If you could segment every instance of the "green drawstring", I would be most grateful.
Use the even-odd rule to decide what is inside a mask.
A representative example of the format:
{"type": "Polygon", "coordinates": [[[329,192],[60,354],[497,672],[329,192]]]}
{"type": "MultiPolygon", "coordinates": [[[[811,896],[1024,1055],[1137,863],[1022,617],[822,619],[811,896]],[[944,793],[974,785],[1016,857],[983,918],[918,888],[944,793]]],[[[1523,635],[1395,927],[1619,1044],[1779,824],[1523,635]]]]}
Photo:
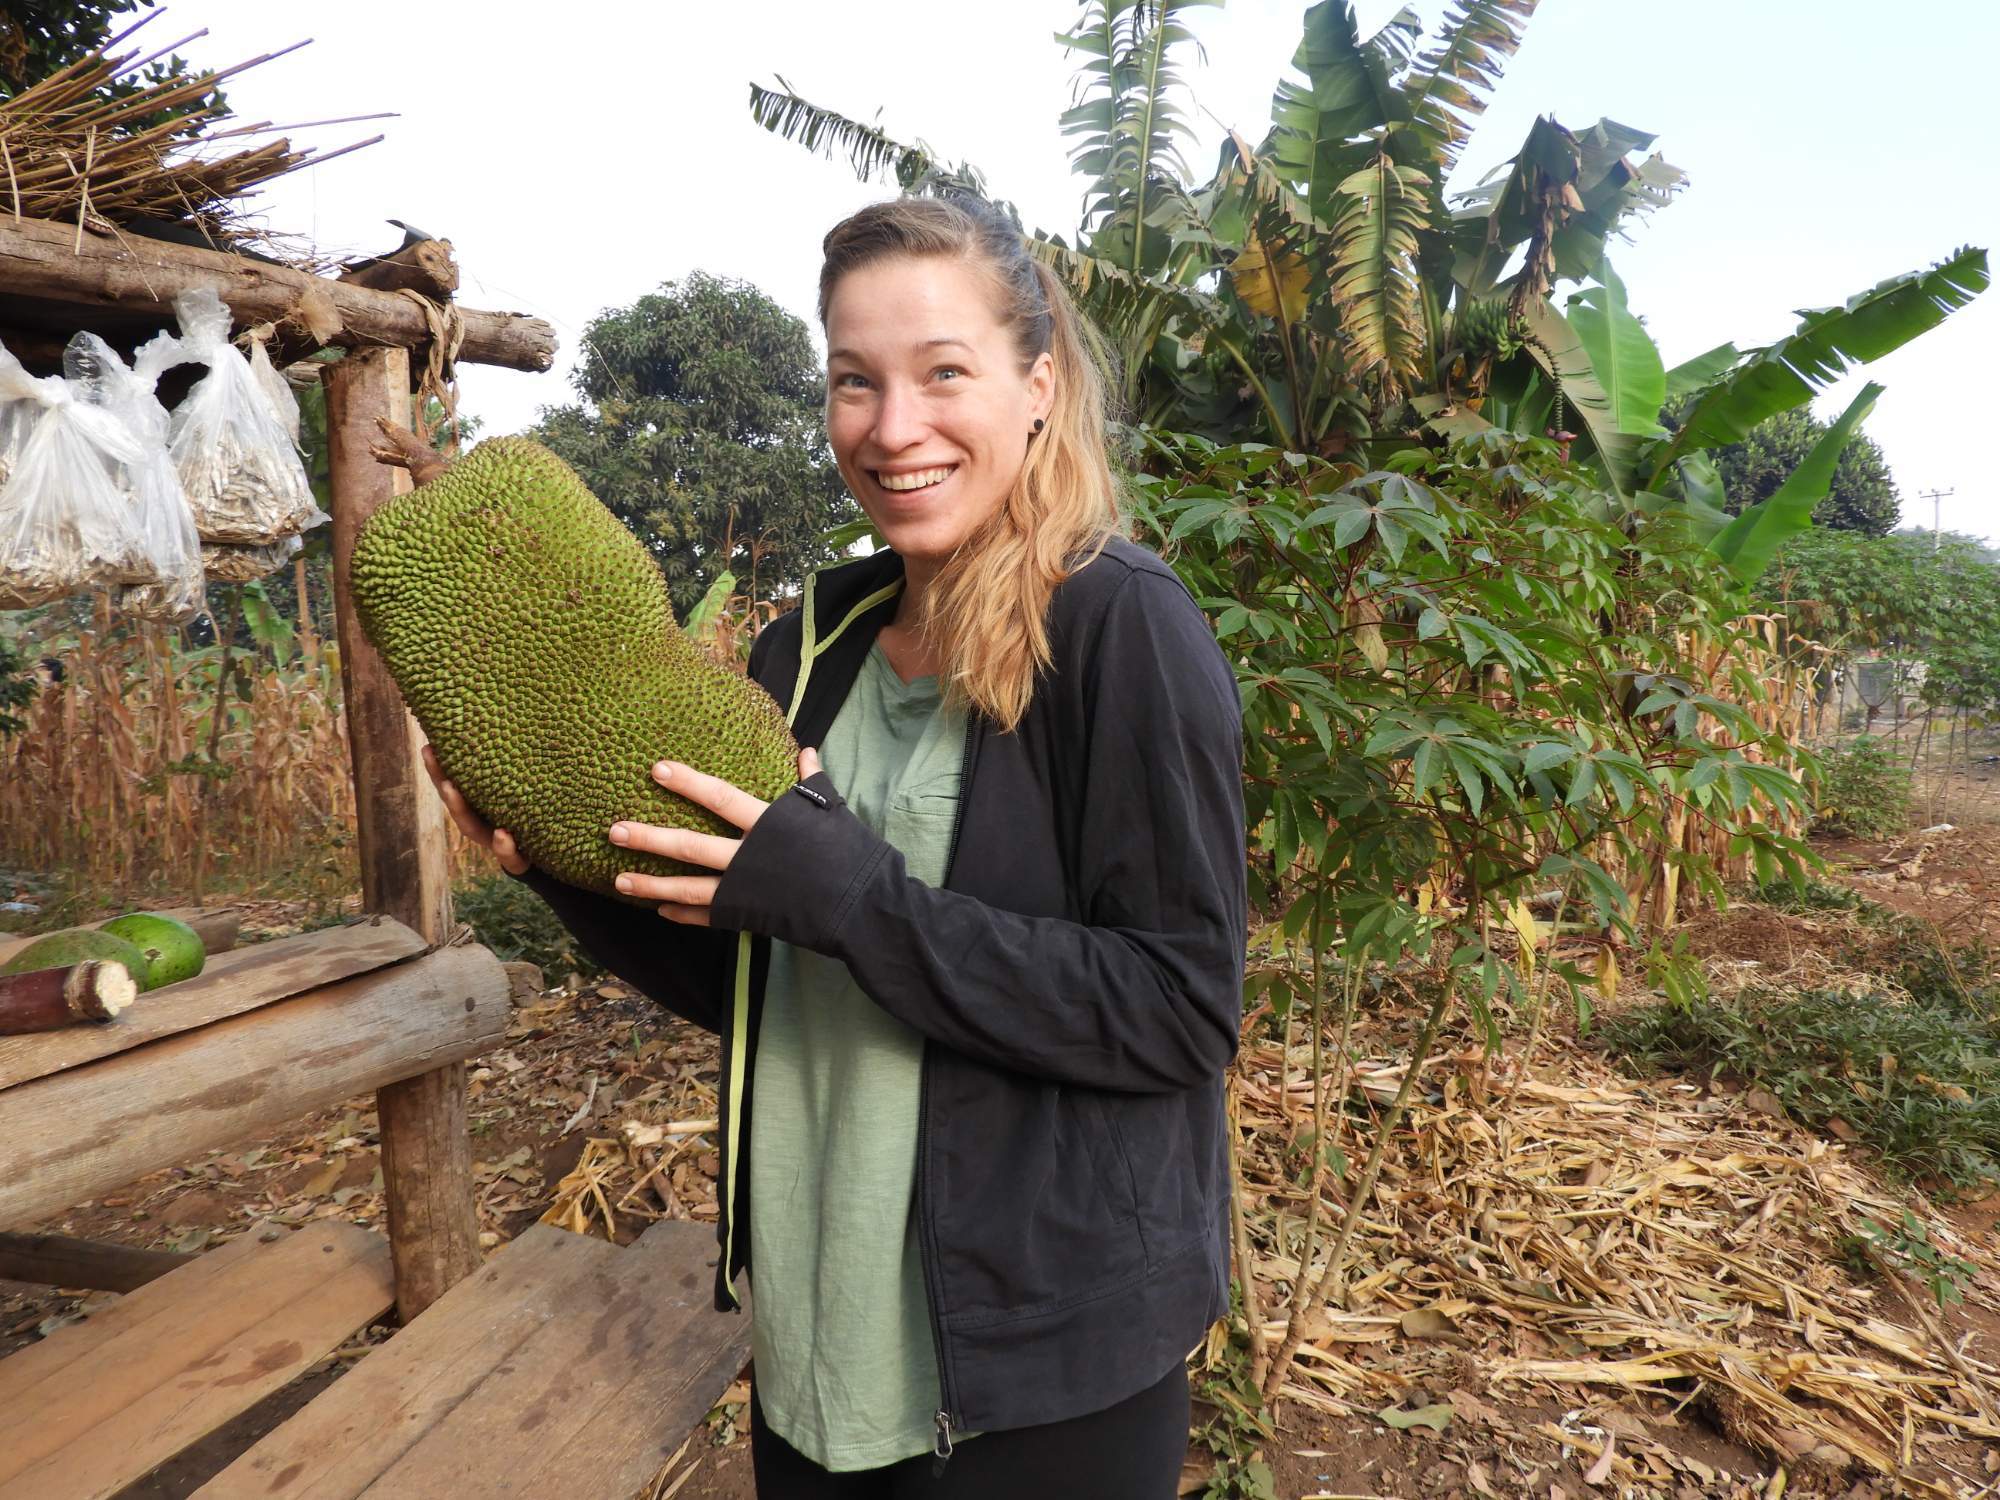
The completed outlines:
{"type": "MultiPolygon", "coordinates": [[[[734,1200],[738,1141],[740,1137],[742,1092],[747,1063],[752,935],[747,932],[739,934],[729,1034],[727,1092],[729,1103],[724,1126],[724,1160],[729,1164],[720,1187],[728,1237],[723,1249],[724,1272],[732,1262],[736,1223],[734,1200]]],[[[817,575],[808,575],[802,603],[802,640],[800,669],[786,717],[788,724],[795,722],[816,657],[832,646],[860,616],[901,592],[902,579],[871,594],[858,603],[824,641],[817,640],[814,615],[814,593],[817,575]]],[[[740,1305],[733,1283],[726,1282],[731,1300],[740,1305]]]]}

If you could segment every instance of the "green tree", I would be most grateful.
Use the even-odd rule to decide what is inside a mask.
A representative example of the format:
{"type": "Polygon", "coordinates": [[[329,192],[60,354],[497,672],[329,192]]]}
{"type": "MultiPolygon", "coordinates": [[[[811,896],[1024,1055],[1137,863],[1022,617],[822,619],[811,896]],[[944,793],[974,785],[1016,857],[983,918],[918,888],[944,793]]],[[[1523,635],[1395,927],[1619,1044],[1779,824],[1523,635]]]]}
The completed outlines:
{"type": "Polygon", "coordinates": [[[1783,544],[1752,595],[1758,609],[1782,614],[1801,635],[1838,648],[1864,647],[1936,657],[1950,651],[2000,649],[2000,572],[1977,539],[1951,534],[1935,539],[1927,532],[1875,537],[1817,526],[1783,544]]]}
{"type": "MultiPolygon", "coordinates": [[[[1738,442],[1715,449],[1710,454],[1722,483],[1728,513],[1733,515],[1772,497],[1829,428],[1803,406],[1765,420],[1738,442]]],[[[1900,503],[1897,488],[1880,447],[1864,433],[1857,432],[1840,454],[1827,496],[1812,511],[1812,520],[1821,527],[1885,537],[1897,524],[1900,503]]]]}
{"type": "Polygon", "coordinates": [[[583,336],[584,356],[573,377],[579,403],[545,410],[533,435],[562,456],[657,555],[683,617],[722,571],[732,572],[751,599],[773,599],[796,586],[807,571],[830,557],[823,533],[852,516],[852,504],[823,439],[824,373],[805,324],[748,283],[698,273],[594,319],[583,336]]]}
{"type": "MultiPolygon", "coordinates": [[[[136,12],[153,11],[155,0],[0,0],[0,100],[5,100],[106,45],[113,37],[153,18],[150,14],[135,20],[136,12]]],[[[100,91],[106,99],[120,99],[161,81],[192,76],[194,70],[178,53],[153,61],[100,91]]],[[[221,93],[213,90],[139,123],[146,128],[222,101],[221,93]]]]}

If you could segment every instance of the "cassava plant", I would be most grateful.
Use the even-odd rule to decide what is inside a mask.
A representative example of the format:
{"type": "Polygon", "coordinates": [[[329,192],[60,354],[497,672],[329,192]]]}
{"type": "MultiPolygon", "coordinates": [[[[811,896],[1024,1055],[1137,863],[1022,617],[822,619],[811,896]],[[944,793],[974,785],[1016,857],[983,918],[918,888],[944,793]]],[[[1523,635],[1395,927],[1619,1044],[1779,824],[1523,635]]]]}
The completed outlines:
{"type": "MultiPolygon", "coordinates": [[[[1784,765],[1788,748],[1744,707],[1761,689],[1734,646],[1758,643],[1727,583],[1675,515],[1621,525],[1553,441],[1489,431],[1440,452],[1412,448],[1368,472],[1259,445],[1218,446],[1196,436],[1148,436],[1149,472],[1136,479],[1136,519],[1210,613],[1244,699],[1254,901],[1266,918],[1253,943],[1250,1002],[1308,1009],[1315,1043],[1327,1032],[1328,970],[1340,970],[1343,1034],[1370,964],[1410,969],[1429,987],[1429,1012],[1413,1043],[1405,1092],[1456,1004],[1497,1044],[1500,1009],[1526,1010],[1535,965],[1547,963],[1572,997],[1615,981],[1616,955],[1646,888],[1672,872],[1719,896],[1719,872],[1681,836],[1690,822],[1716,825],[1767,879],[1802,871],[1802,790],[1784,765]],[[1553,886],[1577,915],[1589,960],[1552,956],[1557,913],[1537,918],[1529,903],[1553,886]]],[[[1283,1247],[1305,1269],[1293,1284],[1290,1337],[1259,1363],[1260,1384],[1274,1396],[1309,1308],[1341,1286],[1343,1257],[1401,1107],[1401,1096],[1384,1118],[1316,1272],[1315,1243],[1283,1247]]],[[[1345,1039],[1316,1067],[1315,1160],[1324,1159],[1325,1095],[1344,1100],[1345,1039]]],[[[1304,1232],[1320,1237],[1316,1207],[1304,1232]]]]}

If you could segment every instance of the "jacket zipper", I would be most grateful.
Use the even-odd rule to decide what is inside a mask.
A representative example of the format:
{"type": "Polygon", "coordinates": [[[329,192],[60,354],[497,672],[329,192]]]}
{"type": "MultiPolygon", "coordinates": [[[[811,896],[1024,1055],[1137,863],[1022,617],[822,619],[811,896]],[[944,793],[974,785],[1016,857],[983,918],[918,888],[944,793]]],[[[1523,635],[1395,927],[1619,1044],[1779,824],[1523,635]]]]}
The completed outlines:
{"type": "MultiPolygon", "coordinates": [[[[927,1309],[930,1316],[939,1375],[940,1405],[934,1416],[933,1477],[940,1477],[953,1452],[952,1429],[962,1427],[949,1370],[938,1292],[941,1259],[932,1206],[930,1136],[929,1130],[932,1045],[927,1039],[920,1059],[920,1101],[918,1131],[919,1174],[923,1189],[919,1196],[920,1238],[924,1264],[927,1309]]],[[[944,885],[948,889],[964,820],[965,796],[971,778],[978,727],[977,714],[968,714],[961,765],[960,791],[944,868],[944,885]]]]}

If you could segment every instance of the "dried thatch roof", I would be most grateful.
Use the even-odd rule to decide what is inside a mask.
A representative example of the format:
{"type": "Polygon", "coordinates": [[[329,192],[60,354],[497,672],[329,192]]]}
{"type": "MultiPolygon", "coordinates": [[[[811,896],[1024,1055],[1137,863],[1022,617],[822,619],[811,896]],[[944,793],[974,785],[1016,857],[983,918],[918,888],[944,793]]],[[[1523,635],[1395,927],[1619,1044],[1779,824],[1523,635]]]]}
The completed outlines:
{"type": "Polygon", "coordinates": [[[227,69],[142,83],[119,98],[106,98],[106,86],[135,79],[148,65],[204,33],[197,32],[152,52],[125,45],[157,12],[110,39],[103,47],[0,103],[0,214],[76,223],[79,235],[132,228],[151,233],[178,226],[194,230],[219,249],[266,237],[240,224],[239,201],[261,183],[382,139],[378,136],[331,151],[295,147],[286,135],[251,145],[256,136],[348,121],[328,120],[281,127],[266,122],[220,125],[231,118],[215,93],[219,82],[297,48],[255,57],[227,69]]]}

